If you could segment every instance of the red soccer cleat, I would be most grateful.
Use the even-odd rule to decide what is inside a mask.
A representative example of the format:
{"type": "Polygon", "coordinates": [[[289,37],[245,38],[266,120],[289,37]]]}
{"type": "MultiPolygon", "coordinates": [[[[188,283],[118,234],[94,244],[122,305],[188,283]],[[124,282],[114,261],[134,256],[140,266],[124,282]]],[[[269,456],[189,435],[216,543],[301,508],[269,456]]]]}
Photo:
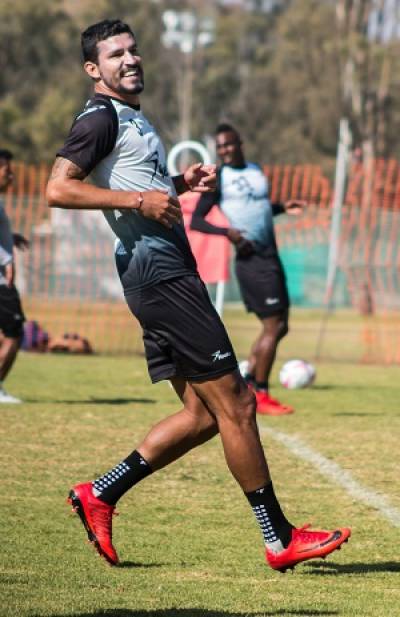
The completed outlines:
{"type": "Polygon", "coordinates": [[[73,486],[69,494],[68,502],[73,506],[73,510],[78,514],[87,532],[89,540],[95,547],[99,554],[105,558],[110,565],[117,565],[119,562],[118,556],[112,544],[112,518],[115,513],[115,506],[110,506],[93,495],[91,483],[84,483],[73,486]]]}
{"type": "Polygon", "coordinates": [[[309,525],[305,525],[304,527],[292,530],[292,539],[287,548],[278,553],[266,548],[266,562],[274,569],[284,573],[288,568],[293,569],[299,562],[317,558],[324,558],[336,549],[340,549],[342,544],[348,541],[352,531],[348,528],[340,528],[334,531],[307,531],[309,525]]]}
{"type": "Polygon", "coordinates": [[[277,416],[282,415],[290,414],[294,412],[293,407],[281,404],[279,401],[271,397],[268,392],[253,390],[256,397],[257,407],[257,413],[265,415],[277,416]]]}

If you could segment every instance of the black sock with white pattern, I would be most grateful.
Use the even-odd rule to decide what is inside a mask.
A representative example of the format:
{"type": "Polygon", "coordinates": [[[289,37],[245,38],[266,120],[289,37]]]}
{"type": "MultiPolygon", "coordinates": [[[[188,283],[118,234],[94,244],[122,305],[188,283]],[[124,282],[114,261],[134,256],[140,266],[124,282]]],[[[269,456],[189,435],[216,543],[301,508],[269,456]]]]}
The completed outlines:
{"type": "Polygon", "coordinates": [[[255,388],[257,391],[264,392],[268,392],[268,382],[266,381],[259,382],[255,381],[254,384],[255,384],[255,388]]]}
{"type": "Polygon", "coordinates": [[[152,469],[139,452],[135,450],[124,460],[111,470],[99,478],[92,482],[93,492],[94,495],[109,505],[115,505],[118,500],[133,486],[152,473],[152,469]]]}
{"type": "Polygon", "coordinates": [[[274,492],[272,481],[266,486],[249,493],[245,493],[248,499],[262,531],[266,546],[275,552],[279,552],[288,546],[291,540],[293,527],[287,520],[282,511],[274,492]]]}

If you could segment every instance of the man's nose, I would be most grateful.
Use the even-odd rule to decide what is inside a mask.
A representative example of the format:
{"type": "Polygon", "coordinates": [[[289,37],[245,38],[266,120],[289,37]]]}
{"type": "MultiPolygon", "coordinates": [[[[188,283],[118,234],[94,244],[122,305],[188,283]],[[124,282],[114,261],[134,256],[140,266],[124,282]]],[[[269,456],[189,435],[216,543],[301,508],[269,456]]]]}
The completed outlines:
{"type": "Polygon", "coordinates": [[[138,54],[134,54],[128,51],[125,54],[125,59],[124,57],[125,62],[133,63],[136,64],[140,64],[141,60],[141,56],[138,54]]]}

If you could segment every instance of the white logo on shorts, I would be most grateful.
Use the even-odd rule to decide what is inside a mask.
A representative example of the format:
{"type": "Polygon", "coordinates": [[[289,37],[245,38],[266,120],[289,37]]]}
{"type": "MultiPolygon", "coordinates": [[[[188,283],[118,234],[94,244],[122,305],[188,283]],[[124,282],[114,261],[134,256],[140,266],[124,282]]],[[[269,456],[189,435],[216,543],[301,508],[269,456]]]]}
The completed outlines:
{"type": "Polygon", "coordinates": [[[272,298],[268,297],[267,299],[266,297],[265,303],[268,305],[273,305],[279,302],[279,298],[272,298]]]}
{"type": "Polygon", "coordinates": [[[211,354],[213,358],[213,362],[217,361],[218,360],[222,360],[226,358],[231,356],[231,352],[227,352],[223,353],[222,354],[220,350],[217,351],[211,354]]]}

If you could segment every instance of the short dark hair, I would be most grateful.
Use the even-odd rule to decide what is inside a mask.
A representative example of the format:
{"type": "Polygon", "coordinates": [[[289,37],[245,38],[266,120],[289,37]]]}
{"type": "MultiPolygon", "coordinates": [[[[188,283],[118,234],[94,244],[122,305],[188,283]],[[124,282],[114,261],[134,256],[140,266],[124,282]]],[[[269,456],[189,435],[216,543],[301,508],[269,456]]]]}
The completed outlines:
{"type": "Polygon", "coordinates": [[[9,161],[13,159],[13,155],[10,150],[0,148],[0,159],[6,160],[9,161]]]}
{"type": "Polygon", "coordinates": [[[107,19],[89,26],[81,35],[81,45],[84,62],[88,61],[97,63],[98,59],[98,52],[97,43],[122,33],[130,33],[133,37],[133,33],[129,25],[118,19],[112,20],[107,19]]]}
{"type": "Polygon", "coordinates": [[[231,124],[227,123],[222,123],[218,124],[215,130],[215,134],[218,135],[221,133],[231,132],[235,134],[238,140],[240,141],[240,136],[238,132],[231,124]]]}

